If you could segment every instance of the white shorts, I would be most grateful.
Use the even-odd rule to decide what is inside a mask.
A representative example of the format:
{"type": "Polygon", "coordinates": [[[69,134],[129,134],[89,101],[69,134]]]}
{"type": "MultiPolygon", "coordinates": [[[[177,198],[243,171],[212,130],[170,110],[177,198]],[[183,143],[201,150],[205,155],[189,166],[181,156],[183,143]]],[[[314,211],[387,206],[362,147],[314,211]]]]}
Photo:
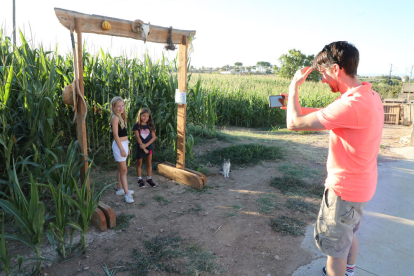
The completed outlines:
{"type": "Polygon", "coordinates": [[[122,157],[121,152],[121,151],[118,146],[115,140],[114,140],[112,144],[112,148],[115,160],[118,162],[121,162],[126,161],[128,154],[129,145],[128,147],[129,141],[127,140],[128,141],[123,141],[121,142],[122,146],[126,153],[126,157],[122,157]]]}

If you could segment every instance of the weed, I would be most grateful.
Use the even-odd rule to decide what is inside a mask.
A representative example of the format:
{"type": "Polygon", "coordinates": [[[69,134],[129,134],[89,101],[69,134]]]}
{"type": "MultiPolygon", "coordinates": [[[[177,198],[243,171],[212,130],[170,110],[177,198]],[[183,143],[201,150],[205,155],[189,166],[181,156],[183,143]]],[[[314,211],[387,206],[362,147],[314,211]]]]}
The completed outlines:
{"type": "Polygon", "coordinates": [[[316,213],[318,210],[311,204],[299,199],[294,199],[290,198],[286,203],[285,206],[293,211],[299,211],[303,213],[311,212],[312,213],[316,213]]]}
{"type": "Polygon", "coordinates": [[[199,172],[204,173],[202,174],[206,175],[210,172],[209,171],[208,167],[203,165],[199,165],[196,170],[199,172]]]}
{"type": "Polygon", "coordinates": [[[265,214],[269,214],[273,212],[276,206],[280,208],[278,204],[276,202],[276,194],[269,194],[267,195],[266,195],[259,197],[256,201],[257,204],[260,212],[265,214]]]}
{"type": "Polygon", "coordinates": [[[199,214],[203,209],[202,205],[198,204],[199,203],[194,203],[194,207],[190,208],[188,211],[189,214],[199,214]]]}
{"type": "Polygon", "coordinates": [[[199,195],[207,193],[207,194],[211,194],[211,191],[209,190],[216,188],[212,186],[204,186],[201,190],[188,187],[187,189],[186,187],[186,192],[190,192],[199,194],[199,195]]]}
{"type": "Polygon", "coordinates": [[[219,267],[216,262],[217,257],[213,253],[204,251],[198,244],[189,244],[177,235],[173,234],[166,236],[157,236],[149,240],[144,241],[144,250],[133,249],[132,262],[127,262],[124,267],[119,270],[126,271],[132,271],[132,275],[146,276],[151,271],[163,271],[169,273],[192,275],[196,275],[201,272],[216,273],[219,267]],[[186,273],[181,273],[180,268],[184,269],[186,273]]]}
{"type": "Polygon", "coordinates": [[[298,178],[290,176],[284,176],[282,177],[275,177],[271,179],[270,186],[279,189],[283,194],[306,195],[319,196],[320,198],[323,194],[324,187],[320,185],[314,184],[308,184],[304,181],[298,178]]]}
{"type": "Polygon", "coordinates": [[[224,217],[229,218],[233,218],[238,216],[238,213],[236,212],[227,212],[229,213],[225,213],[224,216],[224,217]]]}
{"type": "Polygon", "coordinates": [[[144,207],[149,204],[146,202],[142,202],[138,204],[137,205],[141,207],[144,207]]]}
{"type": "Polygon", "coordinates": [[[104,252],[107,254],[111,253],[115,248],[109,247],[108,247],[104,249],[104,252]]]}
{"type": "Polygon", "coordinates": [[[233,205],[229,207],[233,209],[239,210],[243,208],[243,206],[236,205],[233,205]]]}
{"type": "Polygon", "coordinates": [[[134,217],[135,217],[135,214],[129,214],[129,215],[122,213],[122,214],[116,217],[116,227],[115,225],[114,230],[120,230],[128,228],[130,224],[129,225],[129,220],[134,217]]]}
{"type": "MultiPolygon", "coordinates": [[[[117,272],[117,266],[120,261],[122,258],[123,257],[119,258],[117,262],[115,264],[111,270],[109,270],[107,266],[102,264],[101,262],[100,264],[101,266],[104,271],[106,276],[114,276],[117,272]]],[[[95,276],[100,276],[94,273],[91,273],[95,276]]]]}
{"type": "Polygon", "coordinates": [[[284,235],[290,235],[297,236],[304,235],[305,231],[305,225],[306,225],[303,221],[292,218],[285,216],[281,216],[276,219],[275,218],[271,218],[269,224],[272,228],[274,231],[283,233],[281,234],[284,235]]]}
{"type": "Polygon", "coordinates": [[[258,144],[245,144],[243,145],[236,145],[224,148],[217,149],[210,152],[202,157],[206,162],[210,162],[214,164],[220,165],[223,161],[224,158],[230,158],[232,165],[245,165],[256,164],[261,161],[266,160],[270,160],[281,159],[282,155],[281,151],[278,147],[272,146],[266,146],[258,144]]]}
{"type": "Polygon", "coordinates": [[[155,201],[165,205],[171,203],[172,201],[165,199],[163,196],[159,195],[155,195],[153,198],[155,201]]]}

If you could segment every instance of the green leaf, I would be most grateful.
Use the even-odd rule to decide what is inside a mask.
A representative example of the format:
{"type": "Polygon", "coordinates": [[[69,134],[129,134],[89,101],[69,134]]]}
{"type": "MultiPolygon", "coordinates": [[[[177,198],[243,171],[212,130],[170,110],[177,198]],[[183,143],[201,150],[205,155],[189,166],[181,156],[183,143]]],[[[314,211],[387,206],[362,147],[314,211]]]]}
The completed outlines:
{"type": "Polygon", "coordinates": [[[68,222],[67,224],[68,226],[73,228],[74,229],[79,230],[77,231],[83,232],[83,229],[82,228],[78,223],[74,222],[68,222]]]}
{"type": "Polygon", "coordinates": [[[6,106],[7,102],[10,95],[11,85],[13,78],[13,64],[11,64],[8,74],[8,75],[5,87],[3,98],[3,110],[6,106]]]}
{"type": "Polygon", "coordinates": [[[13,216],[20,226],[24,228],[24,230],[28,233],[32,233],[32,231],[29,225],[26,220],[24,220],[22,213],[18,210],[17,210],[13,204],[8,201],[1,199],[0,200],[0,207],[4,209],[5,212],[13,216]]]}
{"type": "Polygon", "coordinates": [[[35,246],[33,246],[33,244],[29,241],[19,236],[18,236],[11,234],[5,234],[5,238],[9,240],[13,240],[21,242],[30,248],[34,251],[35,251],[35,246]]]}

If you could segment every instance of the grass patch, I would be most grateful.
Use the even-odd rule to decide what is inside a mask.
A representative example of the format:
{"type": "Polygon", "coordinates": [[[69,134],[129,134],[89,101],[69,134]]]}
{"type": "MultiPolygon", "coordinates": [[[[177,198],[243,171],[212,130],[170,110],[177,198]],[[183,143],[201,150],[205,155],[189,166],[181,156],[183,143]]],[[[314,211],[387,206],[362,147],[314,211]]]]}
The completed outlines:
{"type": "Polygon", "coordinates": [[[238,216],[238,213],[236,212],[228,212],[223,215],[225,218],[234,218],[238,216]]]}
{"type": "Polygon", "coordinates": [[[284,194],[303,195],[307,195],[320,197],[323,195],[324,187],[320,185],[316,184],[309,184],[302,180],[298,178],[290,176],[284,176],[282,177],[275,177],[271,179],[270,186],[278,189],[284,194]]]}
{"type": "Polygon", "coordinates": [[[150,271],[161,271],[169,273],[192,275],[199,275],[200,272],[215,274],[219,272],[219,266],[216,262],[217,258],[213,253],[205,251],[197,244],[190,244],[175,234],[171,235],[165,236],[157,236],[149,240],[144,241],[144,250],[133,249],[132,262],[127,262],[119,271],[131,271],[133,275],[147,276],[150,271]]]}
{"type": "Polygon", "coordinates": [[[269,224],[274,231],[283,233],[281,234],[284,235],[290,235],[297,236],[304,235],[305,233],[305,228],[306,224],[302,221],[292,218],[285,216],[281,216],[276,219],[275,218],[271,218],[269,224]]]}
{"type": "Polygon", "coordinates": [[[237,210],[239,210],[243,208],[243,206],[235,205],[231,205],[230,208],[237,210]]]}
{"type": "Polygon", "coordinates": [[[188,211],[189,214],[199,214],[203,209],[202,205],[200,204],[195,203],[193,208],[192,206],[188,211]]]}
{"type": "Polygon", "coordinates": [[[283,156],[279,147],[273,146],[266,146],[258,144],[245,144],[243,145],[234,145],[229,147],[216,149],[206,154],[202,157],[206,163],[210,162],[214,164],[221,165],[224,159],[230,159],[232,165],[245,165],[256,164],[261,161],[266,160],[270,160],[281,159],[283,156]]]}
{"type": "Polygon", "coordinates": [[[276,198],[277,198],[276,194],[270,194],[259,197],[256,201],[256,203],[258,207],[260,212],[265,214],[269,214],[273,212],[275,208],[275,207],[279,207],[277,203],[276,202],[276,198]]]}
{"type": "Polygon", "coordinates": [[[311,204],[299,199],[293,199],[291,198],[286,202],[285,206],[293,211],[299,211],[303,213],[308,213],[308,212],[312,213],[316,213],[318,210],[311,204]]]}
{"type": "Polygon", "coordinates": [[[283,172],[284,174],[296,177],[301,178],[307,177],[313,179],[319,176],[319,172],[318,170],[310,169],[299,164],[286,163],[279,166],[279,170],[283,172]]]}
{"type": "Polygon", "coordinates": [[[115,225],[114,230],[122,230],[128,228],[130,224],[129,225],[129,220],[134,217],[135,217],[135,214],[131,214],[129,215],[122,213],[122,214],[116,217],[116,227],[115,225]]]}
{"type": "Polygon", "coordinates": [[[171,203],[172,201],[166,199],[162,196],[160,195],[157,195],[153,196],[153,198],[155,201],[165,205],[171,203]]]}
{"type": "Polygon", "coordinates": [[[203,194],[211,194],[211,191],[209,190],[216,188],[212,186],[204,186],[201,190],[188,187],[186,189],[187,192],[190,192],[195,193],[200,195],[203,194]]]}
{"type": "Polygon", "coordinates": [[[139,205],[137,206],[144,207],[148,205],[148,203],[146,202],[142,202],[136,205],[139,205]]]}

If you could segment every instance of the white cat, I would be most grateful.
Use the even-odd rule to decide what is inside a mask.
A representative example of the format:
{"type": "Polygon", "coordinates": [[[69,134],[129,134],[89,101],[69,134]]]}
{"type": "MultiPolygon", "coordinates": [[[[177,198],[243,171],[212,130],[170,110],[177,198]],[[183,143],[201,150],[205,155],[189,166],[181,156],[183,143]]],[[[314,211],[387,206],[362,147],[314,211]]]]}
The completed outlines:
{"type": "Polygon", "coordinates": [[[230,159],[224,159],[224,161],[221,168],[220,173],[222,173],[226,179],[227,176],[228,177],[229,177],[230,167],[231,166],[230,159]]]}

